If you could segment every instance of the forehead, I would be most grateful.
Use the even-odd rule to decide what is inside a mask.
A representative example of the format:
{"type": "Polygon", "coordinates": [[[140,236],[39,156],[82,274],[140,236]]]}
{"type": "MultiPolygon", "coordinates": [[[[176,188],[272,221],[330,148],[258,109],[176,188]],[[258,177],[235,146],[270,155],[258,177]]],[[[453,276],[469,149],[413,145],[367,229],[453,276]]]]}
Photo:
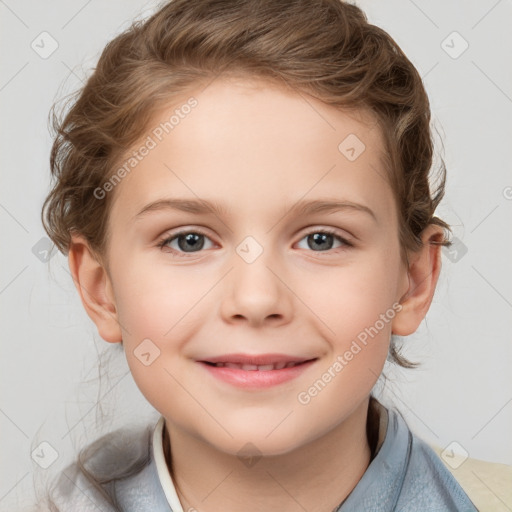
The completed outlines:
{"type": "Polygon", "coordinates": [[[140,153],[143,146],[152,146],[116,187],[112,215],[120,214],[132,216],[151,201],[168,196],[211,200],[224,206],[234,214],[264,215],[263,206],[269,210],[303,199],[327,196],[373,204],[382,213],[392,209],[393,198],[387,182],[383,162],[384,148],[381,130],[371,115],[365,111],[341,111],[306,94],[261,79],[216,78],[207,88],[192,90],[180,100],[157,112],[143,137],[130,150],[140,153]],[[190,97],[194,97],[193,107],[184,108],[190,97]]]}

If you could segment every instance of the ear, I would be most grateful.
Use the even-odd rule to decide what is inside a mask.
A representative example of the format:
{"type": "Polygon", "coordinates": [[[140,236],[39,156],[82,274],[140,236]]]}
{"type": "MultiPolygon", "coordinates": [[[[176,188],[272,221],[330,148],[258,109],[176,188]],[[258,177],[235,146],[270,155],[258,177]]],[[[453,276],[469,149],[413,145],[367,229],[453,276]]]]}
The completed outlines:
{"type": "Polygon", "coordinates": [[[400,300],[402,308],[394,318],[392,324],[392,333],[401,336],[406,336],[415,332],[424,318],[429,308],[433,298],[441,267],[441,242],[444,236],[443,229],[439,226],[431,224],[423,232],[421,237],[423,244],[421,249],[408,255],[409,259],[407,274],[409,284],[408,289],[400,300]]]}
{"type": "Polygon", "coordinates": [[[122,342],[122,332],[118,321],[112,284],[107,272],[83,236],[79,235],[72,235],[72,240],[68,254],[68,262],[72,276],[86,312],[96,325],[100,335],[105,341],[113,343],[122,342]]]}

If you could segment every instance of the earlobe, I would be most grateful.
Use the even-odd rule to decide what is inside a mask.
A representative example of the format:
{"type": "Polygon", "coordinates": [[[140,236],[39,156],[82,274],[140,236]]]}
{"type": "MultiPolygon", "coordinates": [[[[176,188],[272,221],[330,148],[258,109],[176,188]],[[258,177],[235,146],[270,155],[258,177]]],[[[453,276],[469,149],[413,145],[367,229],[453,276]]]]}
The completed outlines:
{"type": "Polygon", "coordinates": [[[426,227],[422,235],[423,247],[417,252],[410,254],[407,276],[409,281],[409,287],[405,294],[401,297],[400,302],[402,309],[395,317],[392,324],[392,333],[401,336],[406,336],[414,333],[427,313],[433,298],[435,291],[441,267],[441,247],[439,243],[443,236],[442,227],[432,224],[426,227]]]}
{"type": "Polygon", "coordinates": [[[118,320],[114,294],[109,275],[94,253],[85,239],[80,235],[73,235],[68,254],[68,262],[75,286],[80,296],[84,308],[97,327],[100,336],[107,342],[116,343],[122,341],[122,334],[118,320]]]}

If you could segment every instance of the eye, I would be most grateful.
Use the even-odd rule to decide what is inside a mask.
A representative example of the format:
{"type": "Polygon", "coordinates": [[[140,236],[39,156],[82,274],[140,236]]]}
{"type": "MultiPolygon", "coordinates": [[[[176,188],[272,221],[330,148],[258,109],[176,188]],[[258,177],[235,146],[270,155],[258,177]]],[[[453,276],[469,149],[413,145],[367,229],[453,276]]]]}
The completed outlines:
{"type": "Polygon", "coordinates": [[[180,256],[187,253],[193,253],[201,251],[201,249],[205,248],[205,239],[210,240],[207,235],[199,231],[182,231],[165,238],[158,243],[158,247],[162,248],[165,247],[169,247],[175,253],[180,256]],[[174,247],[171,245],[174,244],[174,247]]]}
{"type": "Polygon", "coordinates": [[[313,249],[313,252],[326,252],[333,249],[333,242],[337,240],[340,244],[337,248],[341,247],[343,249],[354,246],[349,241],[339,235],[335,231],[327,229],[320,230],[316,230],[309,233],[300,240],[306,239],[309,248],[313,249]]]}
{"type": "MultiPolygon", "coordinates": [[[[192,231],[181,231],[166,237],[158,242],[157,246],[162,249],[165,247],[169,248],[175,254],[180,257],[199,252],[203,249],[211,248],[213,244],[207,235],[199,231],[196,230],[192,231]],[[205,247],[205,240],[209,240],[212,245],[209,247],[205,247]]],[[[327,252],[337,248],[345,249],[353,246],[353,244],[340,235],[338,235],[336,231],[327,229],[318,229],[305,235],[301,240],[306,240],[309,248],[316,252],[327,252]],[[333,243],[338,241],[338,247],[333,247],[333,243]]]]}

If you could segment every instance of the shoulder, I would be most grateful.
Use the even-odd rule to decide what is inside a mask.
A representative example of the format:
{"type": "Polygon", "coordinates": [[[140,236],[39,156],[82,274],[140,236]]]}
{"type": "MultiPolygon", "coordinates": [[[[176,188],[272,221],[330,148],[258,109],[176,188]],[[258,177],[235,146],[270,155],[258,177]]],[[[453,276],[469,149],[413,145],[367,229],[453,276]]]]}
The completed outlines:
{"type": "Polygon", "coordinates": [[[411,431],[399,411],[379,405],[379,438],[383,438],[382,444],[378,445],[376,453],[369,466],[356,486],[337,510],[345,512],[359,512],[364,509],[374,512],[387,512],[391,511],[402,512],[439,512],[443,511],[460,512],[473,512],[478,511],[460,485],[445,467],[436,453],[422,440],[411,431]]]}
{"type": "Polygon", "coordinates": [[[151,435],[154,425],[145,428],[136,430],[120,429],[103,436],[82,449],[76,461],[66,467],[61,471],[50,492],[49,497],[50,503],[60,512],[74,511],[79,510],[85,512],[94,511],[113,512],[119,510],[119,501],[122,497],[120,490],[124,488],[120,484],[128,480],[136,480],[144,477],[144,469],[150,463],[151,441],[151,435]]]}
{"type": "Polygon", "coordinates": [[[419,510],[430,511],[443,511],[447,510],[468,512],[477,511],[476,507],[464,490],[453,476],[447,469],[440,458],[428,444],[415,434],[409,430],[410,447],[400,495],[396,510],[407,511],[419,510]]]}
{"type": "Polygon", "coordinates": [[[388,483],[394,489],[388,495],[393,510],[404,512],[421,510],[425,512],[444,511],[448,510],[470,512],[478,511],[464,490],[453,476],[447,469],[440,458],[430,446],[412,431],[399,411],[393,408],[386,409],[388,416],[387,429],[384,443],[376,457],[381,468],[386,468],[390,476],[384,476],[386,471],[380,470],[381,478],[388,479],[388,483]]]}
{"type": "Polygon", "coordinates": [[[112,498],[104,488],[102,484],[93,477],[90,479],[77,462],[71,464],[61,471],[58,479],[51,490],[48,499],[51,504],[51,511],[56,510],[59,512],[69,512],[79,510],[85,512],[97,512],[97,510],[101,510],[105,512],[116,512],[116,505],[112,498]]]}
{"type": "Polygon", "coordinates": [[[481,510],[505,511],[510,509],[512,502],[512,466],[498,463],[489,462],[456,454],[450,446],[444,449],[436,445],[429,445],[443,463],[446,468],[454,477],[477,507],[481,510]]]}

